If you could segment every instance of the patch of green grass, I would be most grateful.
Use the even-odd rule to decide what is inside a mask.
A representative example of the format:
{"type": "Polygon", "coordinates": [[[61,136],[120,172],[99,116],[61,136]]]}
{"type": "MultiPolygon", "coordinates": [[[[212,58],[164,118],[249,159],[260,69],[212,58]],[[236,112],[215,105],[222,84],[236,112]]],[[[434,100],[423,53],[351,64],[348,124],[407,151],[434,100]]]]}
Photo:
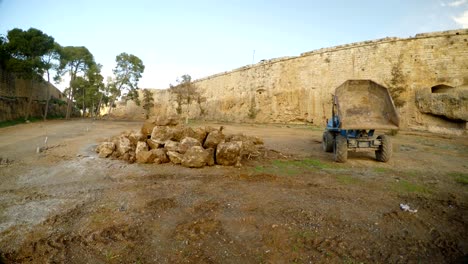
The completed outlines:
{"type": "Polygon", "coordinates": [[[273,168],[269,168],[269,170],[273,169],[273,171],[278,172],[281,174],[285,174],[293,176],[294,175],[296,175],[300,173],[300,168],[299,168],[292,163],[294,162],[286,161],[276,160],[272,162],[272,164],[273,168]]]}
{"type": "Polygon", "coordinates": [[[394,189],[399,192],[406,192],[424,194],[429,194],[430,192],[430,190],[425,187],[424,186],[415,184],[405,180],[400,180],[394,185],[394,189]]]}
{"type": "Polygon", "coordinates": [[[456,172],[452,172],[447,175],[451,177],[456,181],[456,182],[464,185],[468,185],[468,173],[456,172]]]}
{"type": "MultiPolygon", "coordinates": [[[[0,122],[0,128],[4,127],[13,126],[19,124],[23,124],[27,122],[23,119],[25,118],[16,118],[18,119],[4,121],[0,122]]],[[[29,120],[31,122],[35,122],[41,120],[40,118],[34,117],[30,117],[29,120]]]]}
{"type": "Polygon", "coordinates": [[[304,248],[305,248],[306,244],[309,244],[312,239],[314,235],[313,233],[309,231],[305,231],[301,230],[302,231],[292,232],[291,235],[291,239],[292,245],[291,243],[292,249],[295,253],[296,252],[304,248]]]}
{"type": "Polygon", "coordinates": [[[270,163],[272,164],[261,166],[257,166],[253,168],[254,172],[258,173],[281,174],[289,175],[293,176],[301,173],[313,170],[333,169],[338,168],[337,165],[325,163],[319,160],[311,159],[305,159],[301,160],[275,160],[270,163]]]}
{"type": "Polygon", "coordinates": [[[414,177],[421,175],[422,172],[421,171],[413,170],[409,170],[411,171],[406,171],[405,173],[407,176],[414,177]]]}
{"type": "Polygon", "coordinates": [[[384,173],[390,171],[386,168],[376,167],[378,168],[374,168],[374,171],[377,173],[384,173]]]}
{"type": "Polygon", "coordinates": [[[347,185],[354,184],[356,184],[360,182],[361,180],[358,179],[348,175],[337,175],[336,178],[339,183],[347,185]]]}
{"type": "Polygon", "coordinates": [[[264,173],[266,172],[266,168],[262,166],[256,166],[254,169],[255,172],[260,173],[264,173]]]}
{"type": "Polygon", "coordinates": [[[119,257],[118,255],[114,255],[114,253],[113,252],[109,250],[108,252],[106,249],[105,254],[104,252],[107,262],[113,261],[112,260],[119,257]]]}

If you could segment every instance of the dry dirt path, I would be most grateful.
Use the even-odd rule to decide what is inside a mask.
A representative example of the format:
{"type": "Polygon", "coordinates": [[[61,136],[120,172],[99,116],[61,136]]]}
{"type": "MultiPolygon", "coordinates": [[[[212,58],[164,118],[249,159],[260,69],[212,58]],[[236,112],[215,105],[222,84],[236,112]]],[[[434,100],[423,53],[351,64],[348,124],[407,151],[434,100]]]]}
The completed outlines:
{"type": "Polygon", "coordinates": [[[127,164],[119,160],[99,159],[92,150],[97,142],[126,130],[138,130],[142,123],[132,122],[73,120],[21,125],[0,129],[0,158],[14,161],[0,166],[0,255],[5,263],[43,263],[47,262],[70,263],[283,263],[287,262],[310,263],[388,263],[429,262],[436,263],[460,261],[468,255],[468,185],[468,138],[440,136],[422,133],[401,133],[394,138],[394,158],[388,163],[377,163],[370,153],[351,154],[347,164],[337,164],[332,161],[332,155],[321,151],[321,130],[305,126],[223,124],[227,133],[244,133],[265,139],[265,155],[244,161],[241,168],[216,166],[199,169],[189,169],[173,165],[127,164]],[[409,204],[417,213],[402,212],[399,203],[409,204]],[[36,148],[43,147],[46,136],[48,149],[36,154],[36,148]]]}

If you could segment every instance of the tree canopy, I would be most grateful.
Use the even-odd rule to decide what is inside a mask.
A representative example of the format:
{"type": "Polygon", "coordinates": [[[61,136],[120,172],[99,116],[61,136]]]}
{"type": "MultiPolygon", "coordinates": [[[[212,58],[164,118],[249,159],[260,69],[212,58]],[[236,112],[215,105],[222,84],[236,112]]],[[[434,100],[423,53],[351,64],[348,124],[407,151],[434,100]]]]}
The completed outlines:
{"type": "MultiPolygon", "coordinates": [[[[101,73],[101,66],[95,62],[93,54],[84,46],[69,46],[63,47],[56,43],[52,37],[35,28],[31,28],[26,31],[18,28],[8,31],[6,36],[0,35],[0,67],[20,78],[31,80],[31,86],[28,106],[30,110],[35,81],[44,81],[44,75],[50,84],[51,71],[57,73],[53,79],[58,84],[66,74],[70,79],[69,86],[64,92],[68,97],[68,104],[66,118],[70,117],[73,103],[86,114],[86,110],[90,109],[91,114],[99,112],[101,104],[110,102],[111,106],[118,97],[133,100],[139,105],[138,83],[144,71],[145,67],[141,59],[134,55],[123,52],[116,56],[116,66],[113,70],[114,77],[109,79],[108,83],[104,86],[103,77],[101,73]]],[[[50,95],[47,87],[46,102],[44,113],[44,119],[46,119],[50,95]]]]}
{"type": "Polygon", "coordinates": [[[7,70],[14,72],[18,77],[31,80],[30,95],[29,93],[27,109],[25,116],[25,120],[28,120],[31,108],[33,91],[34,91],[34,80],[43,81],[42,76],[48,67],[41,58],[54,49],[54,38],[35,28],[31,28],[26,31],[16,28],[8,31],[6,44],[5,39],[1,39],[2,45],[1,57],[3,62],[5,55],[7,59],[5,63],[7,70]]]}
{"type": "Polygon", "coordinates": [[[70,85],[69,98],[66,116],[67,120],[70,117],[72,101],[75,97],[77,86],[73,84],[79,73],[85,75],[88,70],[95,65],[94,57],[91,53],[86,47],[82,46],[67,46],[60,49],[60,65],[58,73],[63,76],[67,71],[70,75],[70,85]]]}
{"type": "Polygon", "coordinates": [[[145,67],[141,59],[134,55],[123,52],[116,56],[116,60],[117,66],[113,69],[114,77],[112,81],[114,87],[113,94],[111,102],[111,106],[109,109],[109,114],[111,110],[114,102],[117,97],[121,95],[123,91],[127,91],[124,95],[126,99],[134,100],[139,106],[140,103],[138,93],[138,83],[144,71],[145,67]]]}
{"type": "Polygon", "coordinates": [[[134,91],[138,89],[138,83],[144,71],[145,67],[141,59],[134,55],[128,54],[124,52],[116,56],[116,62],[117,64],[113,71],[115,78],[115,82],[118,89],[122,91],[126,91],[130,94],[134,93],[134,91]]]}
{"type": "Polygon", "coordinates": [[[37,79],[37,75],[42,76],[46,67],[41,58],[54,48],[54,38],[46,34],[39,30],[34,28],[24,31],[21,29],[16,28],[9,31],[7,35],[8,42],[6,44],[6,51],[10,54],[11,58],[7,62],[7,69],[16,73],[20,77],[30,79],[37,79]]]}

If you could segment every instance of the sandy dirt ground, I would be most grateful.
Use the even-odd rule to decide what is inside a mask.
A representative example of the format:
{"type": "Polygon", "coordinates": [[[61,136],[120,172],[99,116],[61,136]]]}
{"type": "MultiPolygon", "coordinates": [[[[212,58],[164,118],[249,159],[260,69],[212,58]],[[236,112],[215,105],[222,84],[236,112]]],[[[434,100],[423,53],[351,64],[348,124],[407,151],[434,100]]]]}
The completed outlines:
{"type": "Polygon", "coordinates": [[[139,130],[141,122],[74,120],[33,123],[0,129],[0,262],[9,263],[452,263],[467,263],[468,248],[468,137],[445,136],[402,131],[394,137],[394,158],[386,164],[375,161],[373,153],[350,153],[348,162],[343,164],[334,163],[332,155],[321,150],[321,129],[307,126],[224,124],[226,133],[243,133],[264,138],[265,146],[262,155],[244,161],[241,168],[219,166],[191,169],[173,165],[129,164],[119,160],[99,159],[93,150],[98,142],[127,130],[139,130]],[[418,211],[413,213],[400,210],[400,203],[418,211]],[[35,150],[46,145],[48,149],[39,153],[35,150]]]}

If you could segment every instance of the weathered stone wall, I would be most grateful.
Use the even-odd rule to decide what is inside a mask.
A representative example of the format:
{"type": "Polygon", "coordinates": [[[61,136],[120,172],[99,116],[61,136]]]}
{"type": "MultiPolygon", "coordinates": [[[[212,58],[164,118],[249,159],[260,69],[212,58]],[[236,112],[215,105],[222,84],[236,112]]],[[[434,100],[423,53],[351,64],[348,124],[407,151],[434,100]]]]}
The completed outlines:
{"type": "MultiPolygon", "coordinates": [[[[32,84],[30,80],[26,80],[17,78],[12,74],[3,70],[0,66],[0,121],[10,120],[22,117],[24,116],[27,109],[27,101],[30,95],[32,95],[31,116],[42,116],[45,105],[44,101],[47,99],[47,89],[52,98],[54,98],[66,101],[66,99],[62,92],[52,85],[46,82],[36,82],[32,84]],[[34,85],[34,89],[30,88],[34,85]]],[[[66,112],[66,107],[60,105],[50,104],[49,115],[52,116],[62,115],[66,112]]]]}
{"type": "MultiPolygon", "coordinates": [[[[401,120],[401,129],[418,129],[445,132],[462,131],[466,129],[466,120],[454,120],[440,113],[421,110],[416,101],[416,93],[432,93],[431,88],[440,85],[461,89],[468,85],[468,29],[460,30],[420,34],[408,39],[388,38],[351,44],[304,53],[297,57],[280,58],[262,62],[195,81],[200,93],[207,100],[199,105],[194,102],[189,108],[189,118],[237,122],[286,123],[293,122],[308,122],[319,125],[325,125],[325,121],[331,114],[331,100],[334,89],[348,79],[370,79],[389,88],[397,105],[401,120]],[[203,108],[203,116],[199,115],[203,108]]],[[[155,91],[155,100],[159,103],[152,112],[156,115],[174,111],[176,104],[167,91],[155,91]]]]}

